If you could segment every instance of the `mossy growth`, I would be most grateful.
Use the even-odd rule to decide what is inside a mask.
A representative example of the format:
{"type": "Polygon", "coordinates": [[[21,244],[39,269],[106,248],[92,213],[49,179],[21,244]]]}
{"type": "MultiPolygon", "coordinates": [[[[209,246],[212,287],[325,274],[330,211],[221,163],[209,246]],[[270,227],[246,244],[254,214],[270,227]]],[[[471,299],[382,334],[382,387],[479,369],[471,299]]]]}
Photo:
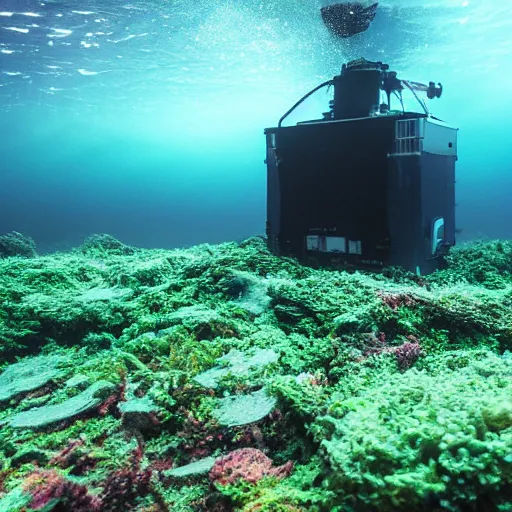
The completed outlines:
{"type": "Polygon", "coordinates": [[[510,502],[507,492],[512,481],[512,459],[510,455],[512,436],[510,413],[512,390],[512,370],[507,362],[492,353],[458,353],[460,367],[452,368],[449,354],[443,357],[431,356],[424,361],[422,371],[412,370],[405,373],[378,373],[366,385],[358,378],[359,388],[357,394],[334,393],[327,414],[316,419],[311,431],[319,443],[330,473],[326,480],[337,495],[331,505],[364,510],[374,508],[384,511],[413,509],[427,510],[425,503],[434,503],[449,510],[455,510],[467,503],[492,503],[496,508],[510,502]],[[356,495],[359,501],[358,506],[353,502],[356,495]]]}
{"type": "Polygon", "coordinates": [[[172,250],[135,249],[110,236],[94,236],[75,251],[31,258],[0,257],[0,398],[0,499],[12,504],[17,490],[36,471],[56,471],[100,499],[101,490],[108,486],[114,503],[129,502],[133,510],[333,512],[412,511],[510,510],[512,435],[510,357],[504,351],[512,349],[512,291],[509,242],[484,242],[452,249],[444,270],[422,278],[392,268],[380,275],[303,267],[294,259],[274,257],[259,237],[240,242],[172,250]],[[163,473],[185,471],[186,466],[243,448],[258,449],[279,465],[295,468],[282,479],[264,478],[256,482],[241,481],[225,486],[210,485],[208,471],[179,478],[166,478],[163,473]],[[89,410],[34,429],[13,427],[13,419],[72,403],[105,380],[110,384],[89,410]]]}

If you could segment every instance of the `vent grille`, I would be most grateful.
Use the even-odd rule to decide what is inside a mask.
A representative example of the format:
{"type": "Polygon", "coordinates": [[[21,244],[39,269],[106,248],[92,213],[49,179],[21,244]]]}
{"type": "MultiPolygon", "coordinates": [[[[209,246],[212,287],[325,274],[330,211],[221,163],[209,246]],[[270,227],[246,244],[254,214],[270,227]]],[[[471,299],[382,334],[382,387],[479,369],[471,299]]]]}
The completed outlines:
{"type": "Polygon", "coordinates": [[[395,129],[395,139],[393,152],[388,156],[407,155],[415,155],[421,153],[423,144],[423,137],[421,131],[420,119],[409,119],[405,120],[400,120],[396,122],[395,129]]]}

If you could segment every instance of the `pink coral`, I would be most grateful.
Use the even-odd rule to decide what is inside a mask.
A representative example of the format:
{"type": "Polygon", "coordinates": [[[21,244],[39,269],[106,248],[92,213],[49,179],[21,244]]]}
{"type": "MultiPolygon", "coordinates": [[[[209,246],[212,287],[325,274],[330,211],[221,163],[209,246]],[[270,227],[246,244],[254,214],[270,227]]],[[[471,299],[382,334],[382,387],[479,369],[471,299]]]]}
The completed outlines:
{"type": "Polygon", "coordinates": [[[52,469],[48,471],[37,471],[28,476],[24,485],[24,490],[28,492],[32,495],[32,499],[29,505],[32,510],[40,510],[44,508],[53,500],[57,500],[63,504],[65,510],[71,510],[74,512],[96,512],[101,510],[100,500],[96,497],[88,494],[87,487],[72,482],[52,469]]]}
{"type": "Polygon", "coordinates": [[[119,373],[121,378],[121,382],[116,392],[112,394],[102,401],[102,403],[98,405],[97,410],[100,416],[104,416],[109,412],[115,415],[117,414],[117,408],[115,407],[118,403],[126,400],[125,394],[126,390],[126,371],[123,369],[119,369],[119,373]]]}
{"type": "Polygon", "coordinates": [[[413,334],[406,337],[407,340],[399,346],[391,347],[387,345],[384,333],[379,333],[378,336],[373,333],[367,333],[364,338],[365,348],[363,353],[364,357],[375,356],[383,354],[394,354],[396,358],[399,369],[404,371],[412,367],[417,360],[423,353],[418,339],[413,334]]]}
{"type": "Polygon", "coordinates": [[[379,291],[377,294],[387,306],[394,310],[398,309],[400,307],[404,306],[408,307],[413,306],[418,302],[411,294],[401,292],[397,293],[393,293],[389,292],[379,291]]]}
{"type": "MultiPolygon", "coordinates": [[[[142,468],[141,464],[143,457],[143,444],[139,441],[139,446],[134,450],[126,467],[110,474],[106,479],[100,497],[89,494],[86,486],[73,483],[55,470],[39,471],[30,474],[24,482],[24,491],[33,497],[29,505],[31,510],[42,510],[55,505],[51,510],[66,512],[112,512],[133,510],[136,506],[137,499],[151,494],[162,512],[168,511],[168,508],[162,500],[160,495],[152,488],[151,481],[152,471],[156,468],[150,467],[142,468]]],[[[68,447],[52,459],[53,463],[66,467],[72,463],[75,453],[83,444],[82,440],[71,441],[68,447]]],[[[161,468],[167,468],[169,464],[160,463],[161,468]]]]}
{"type": "Polygon", "coordinates": [[[64,469],[72,467],[71,474],[76,475],[81,475],[90,470],[95,466],[97,462],[95,458],[89,454],[83,449],[84,445],[84,440],[79,439],[69,441],[69,445],[52,458],[49,463],[52,465],[57,466],[64,469]]]}
{"type": "Polygon", "coordinates": [[[209,474],[210,480],[214,483],[222,485],[226,485],[235,482],[239,479],[243,479],[250,483],[254,483],[266,476],[272,476],[282,478],[289,475],[293,468],[293,462],[290,461],[283,465],[276,467],[272,467],[272,460],[259,450],[254,448],[243,448],[234,451],[216,461],[209,474]]]}
{"type": "Polygon", "coordinates": [[[70,440],[68,446],[50,460],[50,465],[58,465],[59,467],[66,468],[74,464],[73,459],[75,455],[79,448],[84,445],[84,441],[81,439],[77,439],[75,440],[70,440]]]}

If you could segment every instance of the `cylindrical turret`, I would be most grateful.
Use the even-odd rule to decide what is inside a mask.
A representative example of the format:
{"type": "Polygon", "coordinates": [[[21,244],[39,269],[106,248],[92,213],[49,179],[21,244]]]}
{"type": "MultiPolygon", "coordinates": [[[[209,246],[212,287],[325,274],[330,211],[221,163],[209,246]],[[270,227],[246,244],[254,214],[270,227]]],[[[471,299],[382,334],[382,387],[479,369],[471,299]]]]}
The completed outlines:
{"type": "Polygon", "coordinates": [[[371,62],[364,59],[360,59],[343,65],[341,74],[333,78],[334,84],[334,100],[332,104],[333,115],[334,119],[347,119],[368,117],[373,112],[378,111],[380,103],[380,93],[384,75],[389,66],[380,62],[371,62]]]}

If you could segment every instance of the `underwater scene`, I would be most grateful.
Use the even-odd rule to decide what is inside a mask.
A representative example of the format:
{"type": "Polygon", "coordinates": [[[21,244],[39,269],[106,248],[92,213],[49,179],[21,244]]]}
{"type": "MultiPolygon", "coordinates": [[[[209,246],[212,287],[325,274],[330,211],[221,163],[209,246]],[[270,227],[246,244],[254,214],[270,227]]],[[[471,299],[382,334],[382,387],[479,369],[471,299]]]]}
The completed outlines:
{"type": "Polygon", "coordinates": [[[332,0],[0,0],[0,491],[0,512],[512,512],[512,211],[509,142],[512,3],[495,0],[401,0],[346,2],[332,0]]]}

